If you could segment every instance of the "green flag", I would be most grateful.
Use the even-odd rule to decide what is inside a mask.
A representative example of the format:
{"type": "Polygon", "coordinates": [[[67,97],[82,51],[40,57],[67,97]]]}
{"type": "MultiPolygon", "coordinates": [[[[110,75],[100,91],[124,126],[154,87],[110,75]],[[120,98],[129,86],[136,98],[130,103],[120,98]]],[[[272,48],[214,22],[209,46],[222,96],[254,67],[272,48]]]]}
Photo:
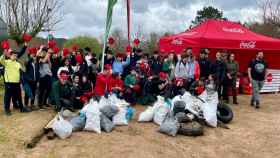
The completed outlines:
{"type": "Polygon", "coordinates": [[[106,48],[107,40],[109,35],[112,22],[113,9],[115,5],[117,2],[117,0],[108,0],[107,15],[106,22],[106,26],[104,38],[104,43],[102,55],[102,70],[103,72],[104,64],[105,48],[106,48]]]}

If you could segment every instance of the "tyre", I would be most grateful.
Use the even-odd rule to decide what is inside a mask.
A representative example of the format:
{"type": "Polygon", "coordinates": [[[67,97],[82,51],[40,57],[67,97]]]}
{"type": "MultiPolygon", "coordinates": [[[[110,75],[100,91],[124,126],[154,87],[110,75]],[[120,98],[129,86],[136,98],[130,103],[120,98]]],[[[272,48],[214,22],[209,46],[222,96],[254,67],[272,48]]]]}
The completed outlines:
{"type": "Polygon", "coordinates": [[[173,110],[173,114],[175,115],[180,112],[184,112],[185,110],[186,103],[183,101],[176,101],[174,104],[173,110]]]}
{"type": "Polygon", "coordinates": [[[232,121],[233,117],[233,112],[231,108],[226,104],[223,104],[219,103],[217,109],[217,116],[218,120],[219,120],[224,123],[226,124],[232,121]]]}
{"type": "Polygon", "coordinates": [[[191,121],[193,122],[183,123],[182,124],[181,122],[180,127],[178,131],[178,135],[179,134],[187,136],[199,136],[203,135],[204,131],[203,126],[199,123],[195,121],[191,121]]]}

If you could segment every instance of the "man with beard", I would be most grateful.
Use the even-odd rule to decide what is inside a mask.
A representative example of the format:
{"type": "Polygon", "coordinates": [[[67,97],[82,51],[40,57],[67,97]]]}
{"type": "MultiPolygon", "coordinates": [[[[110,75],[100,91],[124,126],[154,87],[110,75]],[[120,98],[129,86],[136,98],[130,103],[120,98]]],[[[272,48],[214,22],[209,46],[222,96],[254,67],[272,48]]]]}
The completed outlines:
{"type": "Polygon", "coordinates": [[[264,62],[264,57],[263,52],[258,52],[255,59],[250,62],[248,69],[248,75],[250,80],[252,84],[253,90],[251,101],[251,106],[255,106],[256,109],[260,108],[260,97],[259,93],[262,88],[264,84],[264,81],[266,77],[267,73],[267,64],[265,60],[264,62]]]}

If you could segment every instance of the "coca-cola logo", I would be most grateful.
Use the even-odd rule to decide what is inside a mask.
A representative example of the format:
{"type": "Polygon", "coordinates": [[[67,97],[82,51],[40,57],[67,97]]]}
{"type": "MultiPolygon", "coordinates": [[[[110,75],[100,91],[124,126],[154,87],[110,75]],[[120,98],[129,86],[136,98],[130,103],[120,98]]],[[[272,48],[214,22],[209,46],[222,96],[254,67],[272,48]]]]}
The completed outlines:
{"type": "Polygon", "coordinates": [[[224,30],[222,31],[234,33],[239,33],[243,34],[245,32],[240,28],[229,28],[223,27],[222,29],[224,30]]]}
{"type": "Polygon", "coordinates": [[[171,44],[176,45],[182,45],[183,43],[183,41],[178,39],[176,39],[172,41],[171,44]]]}
{"type": "Polygon", "coordinates": [[[240,48],[244,48],[251,49],[256,47],[256,41],[241,41],[240,46],[240,48]]]}

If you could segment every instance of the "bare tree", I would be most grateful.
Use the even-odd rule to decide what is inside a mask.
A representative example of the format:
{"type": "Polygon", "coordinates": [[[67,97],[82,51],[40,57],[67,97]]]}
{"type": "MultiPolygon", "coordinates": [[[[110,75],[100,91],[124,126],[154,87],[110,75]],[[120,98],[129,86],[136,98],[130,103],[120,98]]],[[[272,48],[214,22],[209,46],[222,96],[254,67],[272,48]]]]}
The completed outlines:
{"type": "Polygon", "coordinates": [[[55,27],[58,23],[62,21],[62,12],[63,0],[0,0],[0,16],[7,25],[9,34],[12,39],[13,39],[19,44],[23,43],[22,34],[27,33],[34,37],[44,28],[49,31],[55,27]]]}
{"type": "Polygon", "coordinates": [[[278,27],[280,27],[280,1],[278,0],[257,0],[257,3],[261,11],[262,15],[262,19],[264,24],[270,24],[274,25],[278,27]]]}

